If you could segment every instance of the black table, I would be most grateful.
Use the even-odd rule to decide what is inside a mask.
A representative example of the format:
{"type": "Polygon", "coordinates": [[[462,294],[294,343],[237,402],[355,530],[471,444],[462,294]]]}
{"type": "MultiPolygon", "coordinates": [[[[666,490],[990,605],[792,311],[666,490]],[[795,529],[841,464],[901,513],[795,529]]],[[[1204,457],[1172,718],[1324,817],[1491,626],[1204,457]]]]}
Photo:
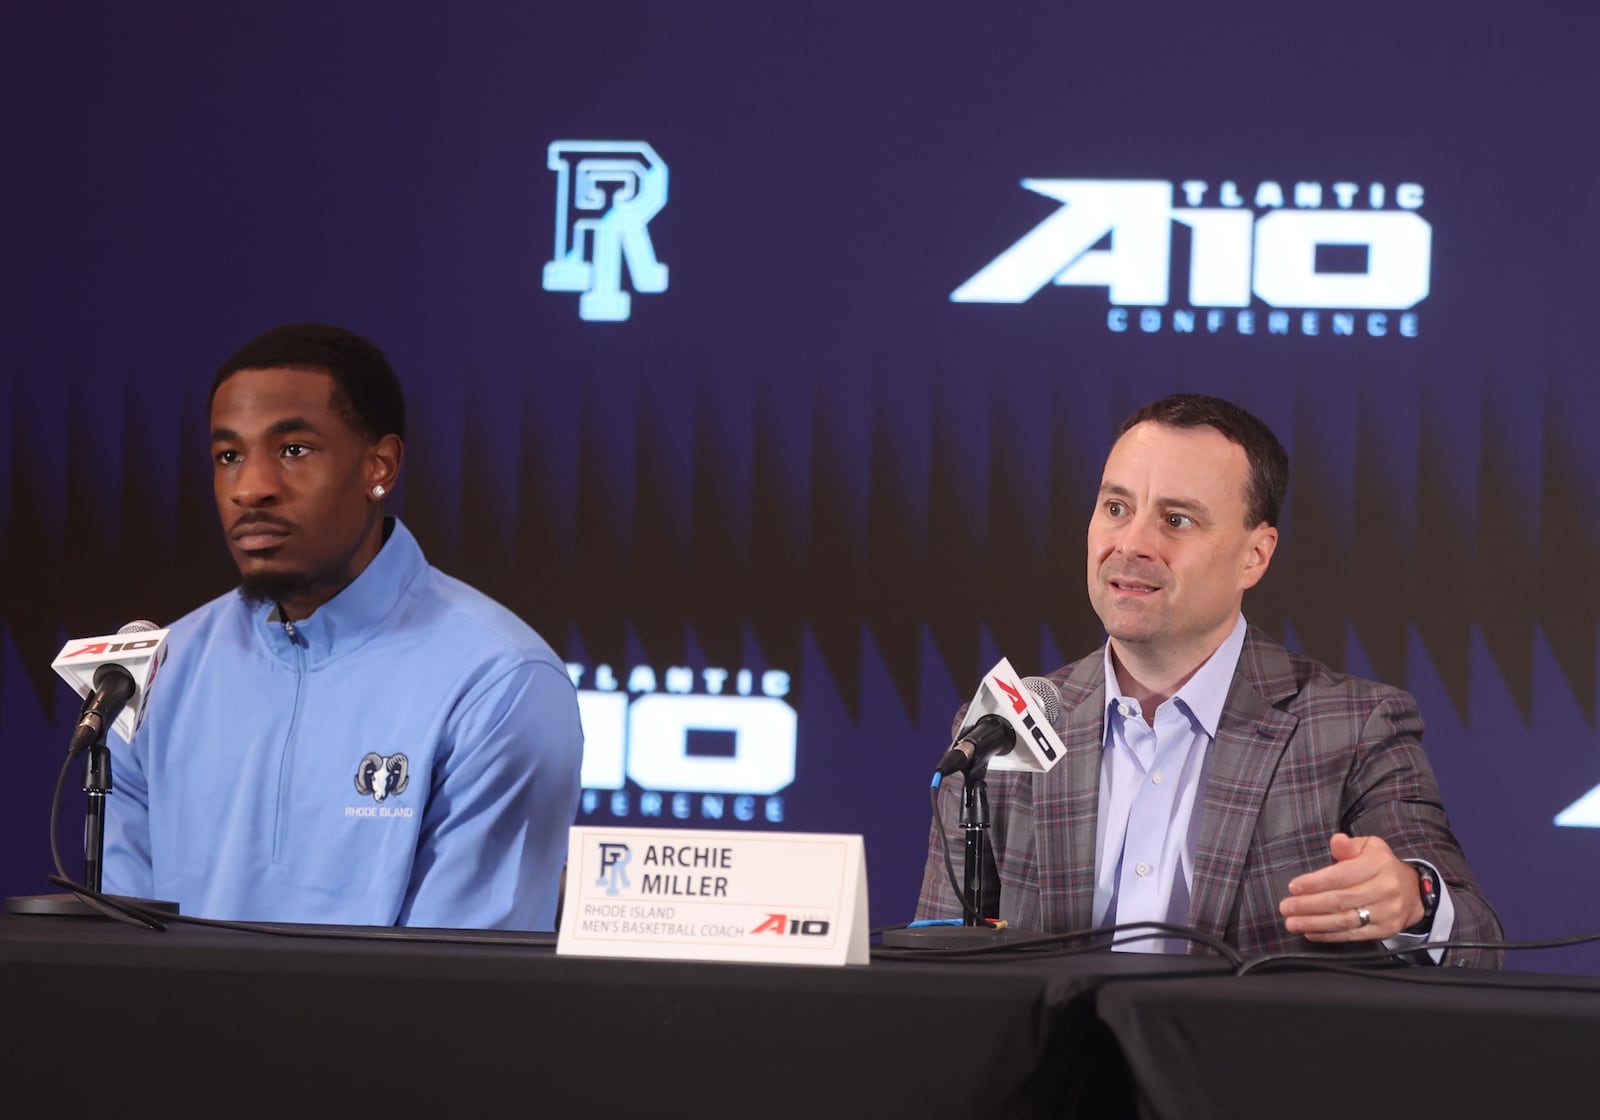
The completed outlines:
{"type": "Polygon", "coordinates": [[[787,1116],[936,1117],[1149,1117],[1594,1115],[1593,1069],[1600,1052],[1600,979],[1415,969],[1406,980],[1298,972],[1233,978],[1218,960],[1105,953],[1067,958],[1030,953],[990,961],[884,959],[847,968],[557,958],[550,936],[287,926],[289,937],[181,926],[161,934],[93,919],[0,916],[0,1087],[9,1112],[98,1115],[152,1102],[170,1115],[282,1116],[697,1116],[768,1120],[787,1116]]]}
{"type": "Polygon", "coordinates": [[[1600,978],[1440,969],[1404,969],[1361,975],[1307,972],[1238,977],[1138,980],[1106,983],[1095,996],[1099,1015],[1113,1032],[1138,1084],[1142,1115],[1161,1118],[1314,1117],[1349,1120],[1383,1117],[1594,1117],[1600,1108],[1600,978]]]}
{"type": "Polygon", "coordinates": [[[161,934],[95,919],[2,916],[0,926],[0,1085],[9,1103],[52,1104],[95,1115],[142,1099],[167,1104],[179,1115],[428,1115],[436,1117],[520,1115],[772,1117],[825,1115],[905,1117],[1128,1115],[1135,1105],[1126,1067],[1093,1011],[1093,991],[1108,978],[1220,969],[1215,961],[1108,954],[968,963],[887,960],[843,968],[557,958],[550,938],[474,933],[467,944],[429,941],[441,932],[283,928],[350,934],[352,939],[322,940],[176,926],[161,934]]]}

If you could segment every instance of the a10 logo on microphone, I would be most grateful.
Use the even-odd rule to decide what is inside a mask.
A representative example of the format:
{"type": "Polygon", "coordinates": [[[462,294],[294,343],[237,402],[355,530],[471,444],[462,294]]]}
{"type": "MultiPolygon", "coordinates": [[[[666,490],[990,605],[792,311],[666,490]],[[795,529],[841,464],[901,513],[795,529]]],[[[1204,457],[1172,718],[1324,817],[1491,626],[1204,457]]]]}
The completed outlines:
{"type": "Polygon", "coordinates": [[[125,740],[131,740],[143,719],[147,708],[146,701],[166,656],[169,629],[127,629],[115,635],[70,639],[52,662],[52,668],[86,700],[96,689],[95,675],[105,665],[116,665],[128,672],[137,687],[135,693],[116,718],[113,727],[125,740]]]}
{"type": "Polygon", "coordinates": [[[1064,745],[1055,727],[1060,713],[1047,711],[1042,698],[1018,676],[1007,659],[1003,658],[983,679],[969,706],[966,717],[969,723],[987,714],[995,715],[1010,723],[1016,735],[1016,747],[1007,753],[991,757],[987,767],[992,771],[1013,771],[1044,772],[1054,767],[1064,754],[1064,745]]]}

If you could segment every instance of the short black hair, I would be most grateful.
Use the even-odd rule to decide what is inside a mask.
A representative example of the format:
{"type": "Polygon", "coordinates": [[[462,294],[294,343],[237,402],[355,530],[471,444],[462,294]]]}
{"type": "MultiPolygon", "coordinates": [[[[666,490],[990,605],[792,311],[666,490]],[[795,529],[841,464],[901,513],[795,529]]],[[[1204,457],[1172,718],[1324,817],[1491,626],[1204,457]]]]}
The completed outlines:
{"type": "Polygon", "coordinates": [[[315,322],[300,322],[276,326],[253,338],[228,358],[216,371],[208,397],[208,414],[219,386],[235,373],[249,369],[287,368],[326,373],[334,382],[331,405],[352,428],[371,443],[391,433],[405,441],[405,401],[400,381],[382,351],[371,341],[346,329],[315,322]]]}
{"type": "Polygon", "coordinates": [[[1275,527],[1287,492],[1289,473],[1288,456],[1280,441],[1263,421],[1241,407],[1220,398],[1197,394],[1173,394],[1148,404],[1126,419],[1119,430],[1119,437],[1140,423],[1151,422],[1177,428],[1211,427],[1245,450],[1251,475],[1246,487],[1246,528],[1252,528],[1264,522],[1275,527]]]}

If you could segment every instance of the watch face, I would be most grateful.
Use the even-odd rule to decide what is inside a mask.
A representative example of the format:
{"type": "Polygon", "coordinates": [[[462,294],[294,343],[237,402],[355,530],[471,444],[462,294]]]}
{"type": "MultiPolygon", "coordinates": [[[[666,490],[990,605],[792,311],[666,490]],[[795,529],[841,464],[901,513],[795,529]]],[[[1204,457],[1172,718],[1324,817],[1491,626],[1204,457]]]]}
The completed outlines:
{"type": "Polygon", "coordinates": [[[1418,866],[1422,902],[1424,906],[1424,919],[1431,919],[1437,907],[1438,899],[1437,882],[1434,873],[1428,868],[1424,866],[1418,866]]]}

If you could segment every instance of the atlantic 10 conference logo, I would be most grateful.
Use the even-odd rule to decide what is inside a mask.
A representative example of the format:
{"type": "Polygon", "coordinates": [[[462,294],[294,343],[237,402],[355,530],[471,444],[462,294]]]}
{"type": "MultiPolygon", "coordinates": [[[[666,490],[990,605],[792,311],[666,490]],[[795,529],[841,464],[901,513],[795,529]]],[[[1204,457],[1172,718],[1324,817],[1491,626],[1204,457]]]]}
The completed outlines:
{"type": "Polygon", "coordinates": [[[577,694],[585,741],[581,772],[580,819],[656,819],[665,823],[687,820],[783,823],[786,810],[783,792],[796,778],[798,715],[788,701],[792,681],[788,671],[636,665],[621,673],[609,664],[566,663],[577,694]]]}
{"type": "Polygon", "coordinates": [[[1050,286],[1105,288],[1110,300],[1105,326],[1114,333],[1418,336],[1419,322],[1414,307],[1430,294],[1431,226],[1421,215],[1425,190],[1416,183],[1378,184],[1261,181],[1247,192],[1236,182],[1125,180],[1024,179],[1023,188],[1060,202],[1060,207],[958,287],[949,298],[958,303],[1023,303],[1050,286]],[[1188,276],[1173,276],[1186,245],[1188,276]]]}

